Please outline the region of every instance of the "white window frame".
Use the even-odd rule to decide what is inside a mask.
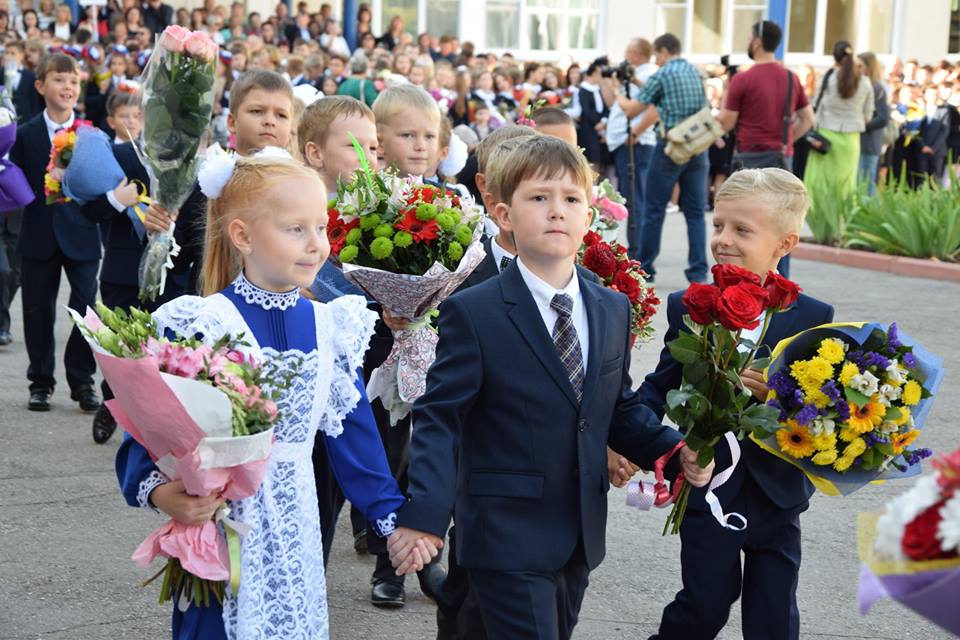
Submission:
[[[814,37],[813,52],[796,52],[790,50],[789,35],[789,23],[784,31],[787,39],[785,53],[785,62],[789,64],[812,64],[818,66],[832,65],[833,61],[832,55],[819,53],[824,50],[828,0],[817,0],[815,32]],[[851,40],[856,51],[867,50],[870,34],[868,28],[869,20],[865,19],[869,14],[872,8],[871,0],[858,0],[856,15],[856,30]],[[881,51],[875,52],[882,61],[892,60],[894,52],[899,50],[900,35],[904,0],[894,0],[893,31],[889,51]]]
[[[738,10],[761,10],[763,19],[768,18],[768,3],[764,1],[763,5],[749,4],[741,0],[724,0],[722,21],[721,26],[722,51],[717,52],[697,53],[689,52],[689,45],[693,38],[693,21],[695,0],[675,0],[663,2],[655,0],[654,9],[654,20],[658,8],[679,9],[684,9],[684,30],[680,36],[684,49],[684,57],[692,63],[719,63],[718,56],[725,54],[732,54],[733,62],[741,62],[746,60],[745,48],[746,44],[733,42],[733,29],[734,19]],[[655,25],[658,35],[662,32],[661,25]]]
[[[383,0],[372,0],[370,7],[372,14],[371,28],[377,37],[384,32],[386,26],[389,22],[390,16],[383,15]],[[427,30],[427,13],[429,5],[429,0],[418,0],[417,5],[417,23],[414,35],[415,43],[417,36]],[[461,17],[464,12],[464,0],[460,0],[457,5],[458,14],[457,19],[458,28],[462,24]],[[444,34],[430,34],[438,37]]]

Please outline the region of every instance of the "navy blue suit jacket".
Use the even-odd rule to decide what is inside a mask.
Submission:
[[[68,259],[80,261],[97,260],[101,257],[101,242],[96,222],[85,216],[76,202],[51,205],[46,204],[43,186],[51,145],[45,121],[42,112],[17,128],[17,140],[9,153],[11,161],[23,170],[36,197],[25,209],[18,247],[22,257],[35,260],[47,260],[54,256],[58,248]]]
[[[100,273],[100,281],[112,284],[132,286],[138,286],[138,269],[146,241],[140,239],[125,212],[119,212],[113,207],[105,195],[83,206],[84,213],[89,217],[98,221],[104,234],[105,253]],[[148,174],[136,154],[131,142],[112,146],[113,153],[125,175],[129,181],[139,180],[143,185],[150,185]]]
[[[815,489],[803,473],[793,466],[764,451],[747,438],[740,442],[743,455],[732,477],[715,492],[722,504],[728,504],[741,488],[748,472],[770,499],[781,508],[788,509],[805,504]],[[787,310],[775,315],[761,344],[767,346],[769,350],[759,350],[758,356],[767,356],[779,341],[812,327],[832,322],[834,311],[831,306],[805,295],[801,294],[795,304]],[[662,419],[668,391],[681,387],[682,369],[665,346],[656,370],[648,375],[638,390],[640,399]],[[668,329],[664,339],[665,343],[676,338],[680,327],[687,331],[681,320],[687,311],[682,301],[683,291],[670,294],[667,300]],[[716,449],[716,469],[718,473],[729,466],[731,458],[726,442],[721,440]],[[709,509],[704,499],[705,488],[692,488],[687,508],[703,510]]]
[[[552,571],[563,567],[581,540],[588,566],[594,569],[604,557],[608,491],[607,444],[647,469],[681,440],[678,431],[662,425],[631,389],[629,303],[626,297],[578,276],[589,325],[589,349],[583,398],[579,403],[535,302],[514,263],[498,276],[451,296],[441,307],[437,356],[428,376],[426,393],[414,404],[409,476],[409,501],[398,514],[401,525],[443,536],[455,503],[458,560],[463,567],[510,571]]]

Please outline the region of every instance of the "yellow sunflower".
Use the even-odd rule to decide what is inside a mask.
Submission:
[[[832,365],[837,364],[843,361],[845,356],[844,343],[836,339],[826,339],[821,344],[818,350],[818,355]]]
[[[787,428],[783,428],[777,431],[776,436],[779,445],[782,451],[792,457],[800,459],[808,457],[814,453],[815,449],[812,438],[807,428],[799,425],[793,420],[787,422]]]
[[[859,407],[853,403],[849,403],[850,413],[849,426],[860,434],[866,433],[872,430],[881,423],[886,412],[886,408],[872,398],[865,406]]]
[[[832,433],[823,433],[813,438],[813,443],[817,451],[827,451],[833,449],[835,449],[837,441],[837,434],[830,432]]]
[[[833,468],[837,471],[842,473],[849,469],[853,462],[855,458],[844,456],[840,456],[842,457],[837,458],[833,464]]]
[[[894,434],[891,439],[891,443],[895,454],[900,454],[911,444],[915,441],[920,434],[919,430],[911,430],[901,434]]]
[[[839,379],[842,386],[849,386],[853,378],[860,373],[859,367],[855,364],[851,362],[845,362],[840,372]]]
[[[917,405],[922,397],[922,388],[915,380],[910,380],[904,385],[902,399],[905,405]]]
[[[835,449],[821,450],[812,457],[812,462],[817,465],[824,466],[833,465],[836,460],[838,455]]]
[[[864,453],[867,447],[864,439],[858,437],[851,441],[844,449],[843,456],[854,458]]]

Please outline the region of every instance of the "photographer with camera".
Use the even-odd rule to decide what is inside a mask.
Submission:
[[[640,228],[642,217],[644,179],[648,165],[656,144],[656,134],[652,129],[638,131],[642,116],[638,115],[629,120],[616,99],[619,94],[637,100],[643,85],[658,68],[650,62],[654,50],[650,42],[639,37],[630,41],[625,52],[625,60],[608,74],[602,74],[601,91],[605,102],[610,110],[605,133],[607,147],[613,155],[618,181],[618,189],[626,199],[629,214],[627,235],[628,239],[628,254],[631,259],[640,260]]]
[[[753,25],[747,51],[754,64],[747,71],[736,74],[730,81],[723,108],[716,118],[726,132],[736,128],[737,144],[732,163],[734,171],[745,168],[765,168],[772,167],[792,170],[793,142],[812,128],[815,122],[815,115],[798,77],[787,69],[774,58],[782,37],[782,30],[774,21],[762,20]],[[789,273],[789,255],[780,262],[779,270],[786,278]]]

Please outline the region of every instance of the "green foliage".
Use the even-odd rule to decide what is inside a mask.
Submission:
[[[815,185],[810,189],[811,207],[805,220],[813,233],[815,241],[819,244],[837,245],[844,239],[847,223],[856,208],[859,195],[855,192],[843,196],[843,191],[838,184],[823,182]]]

